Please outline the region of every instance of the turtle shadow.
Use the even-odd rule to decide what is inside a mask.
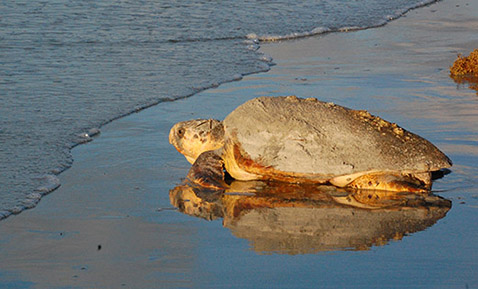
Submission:
[[[325,251],[350,250],[366,250],[374,246],[384,245],[393,240],[400,240],[409,234],[421,231],[433,225],[440,219],[446,216],[452,205],[451,201],[433,194],[425,195],[379,191],[345,190],[331,186],[254,181],[249,182],[233,181],[227,190],[210,190],[185,182],[170,191],[170,202],[182,213],[208,220],[223,219],[223,226],[231,230],[234,236],[248,240],[255,251],[259,253],[300,254],[307,254]]]

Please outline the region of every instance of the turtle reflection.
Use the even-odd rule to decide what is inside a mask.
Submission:
[[[170,200],[173,205],[186,214],[210,220],[223,218],[223,225],[231,230],[236,237],[248,239],[255,251],[266,253],[271,252],[287,254],[302,254],[335,250],[364,250],[374,246],[384,245],[391,240],[400,240],[405,235],[424,230],[443,218],[451,207],[452,202],[435,195],[424,195],[379,191],[347,191],[328,186],[317,186],[300,184],[234,181],[226,191],[208,190],[186,183],[176,187],[170,191]]]

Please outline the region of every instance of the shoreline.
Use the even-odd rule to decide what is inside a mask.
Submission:
[[[211,284],[197,264],[209,264],[217,274],[235,262],[245,265],[258,258],[253,252],[245,253],[246,241],[231,237],[229,232],[217,222],[206,222],[172,211],[167,192],[185,176],[190,165],[166,142],[171,124],[184,119],[203,117],[223,119],[228,112],[249,98],[262,95],[280,95],[295,94],[302,97],[315,96],[354,108],[366,109],[425,137],[436,144],[455,160],[454,173],[436,182],[434,189],[452,199],[465,200],[467,204],[457,205],[443,223],[459,224],[461,216],[476,216],[474,193],[478,195],[474,174],[478,169],[472,163],[478,156],[472,135],[477,132],[478,113],[471,107],[475,92],[468,89],[457,90],[446,69],[455,59],[452,55],[456,52],[469,53],[478,43],[470,38],[478,29],[477,6],[464,0],[449,2],[445,0],[410,11],[404,16],[382,27],[345,33],[333,33],[283,42],[261,44],[261,51],[274,57],[276,64],[268,72],[250,75],[238,82],[231,82],[200,92],[189,98],[157,105],[106,124],[96,141],[75,147],[72,151],[75,161],[72,167],[60,174],[62,186],[46,197],[34,208],[0,221],[3,267],[0,271],[0,284],[14,284],[18,288],[55,288],[63,286],[114,288],[124,286],[131,288],[207,287]],[[457,274],[454,285],[461,279],[476,285],[476,259],[464,259],[472,264],[471,270]],[[387,249],[400,252],[399,244],[429,240],[421,234],[417,234]],[[206,261],[208,252],[233,260],[214,263]],[[432,227],[427,232],[433,236],[446,232],[447,227]],[[328,260],[348,260],[348,254],[322,257]],[[226,248],[214,248],[214,240],[227,240]],[[247,255],[243,262],[232,256],[239,252]],[[472,244],[478,234],[472,233],[465,245]],[[377,255],[388,253],[384,248],[371,250]],[[206,274],[212,280],[226,282],[219,277]],[[278,258],[260,259],[263,263],[273,262]],[[359,259],[363,255],[353,254],[351,258]],[[243,287],[253,289],[254,282]],[[465,18],[453,20],[455,14]],[[455,33],[457,40],[446,33]],[[437,284],[423,284],[432,288]],[[222,278],[231,277],[230,272]]]

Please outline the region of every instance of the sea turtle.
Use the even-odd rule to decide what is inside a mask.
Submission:
[[[379,117],[375,116],[363,110],[353,110],[333,103],[320,101],[315,98],[302,99],[295,96],[285,97],[261,97],[250,100],[238,107],[227,116],[224,121],[200,119],[181,122],[174,125],[169,134],[169,142],[193,164],[188,174],[189,180],[204,187],[213,188],[227,188],[225,178],[229,176],[237,180],[268,180],[303,183],[331,184],[338,187],[398,191],[426,192],[431,189],[432,173],[449,167],[453,164],[448,157],[427,140]]]

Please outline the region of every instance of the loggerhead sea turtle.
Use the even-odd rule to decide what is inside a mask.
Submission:
[[[224,180],[228,173],[235,180],[271,180],[302,183],[330,184],[340,187],[396,191],[426,192],[431,189],[432,173],[451,166],[451,160],[431,143],[423,138],[363,110],[354,110],[331,103],[322,102],[314,98],[301,99],[294,96],[285,97],[261,97],[250,100],[238,107],[226,117],[224,121],[199,119],[181,122],[174,125],[169,134],[169,142],[193,164],[188,175],[189,180],[204,187],[213,188],[224,188],[228,186]]]

